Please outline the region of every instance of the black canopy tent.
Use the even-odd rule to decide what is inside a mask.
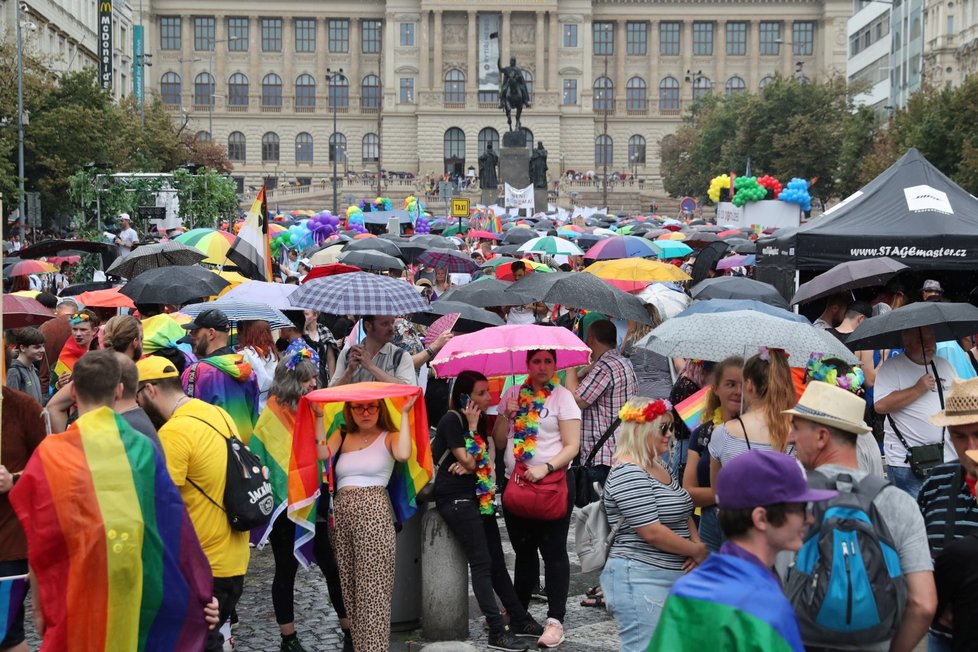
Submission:
[[[796,229],[790,229],[758,241],[756,279],[773,284],[788,299],[794,291],[796,271],[826,270],[839,263],[857,259],[889,256],[917,270],[973,270],[978,253],[978,200],[945,176],[915,149],[910,149],[905,155],[870,183],[816,219]]]

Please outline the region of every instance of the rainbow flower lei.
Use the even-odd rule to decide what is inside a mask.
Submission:
[[[534,393],[529,381],[522,385],[519,392],[518,407],[514,421],[514,457],[516,461],[528,462],[535,455],[540,414],[547,399],[555,387],[553,381],[549,381],[541,389]]]
[[[464,439],[466,451],[474,457],[476,462],[476,468],[475,472],[476,482],[475,494],[478,499],[480,513],[486,515],[493,515],[495,511],[494,497],[496,492],[492,477],[492,466],[485,439],[477,433],[469,431]]]
[[[672,405],[668,400],[662,399],[652,401],[641,407],[636,406],[629,401],[619,410],[619,417],[623,422],[646,423],[654,421],[668,412],[672,410]]]
[[[807,364],[807,374],[811,380],[829,383],[853,393],[858,393],[865,381],[864,373],[860,367],[853,367],[849,373],[841,374],[835,365],[824,362],[824,355],[816,352],[811,355]]]

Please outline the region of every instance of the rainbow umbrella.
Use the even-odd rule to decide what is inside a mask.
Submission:
[[[640,258],[626,258],[622,259],[598,261],[587,267],[584,271],[589,272],[624,291],[631,292],[641,290],[653,282],[679,282],[691,280],[690,276],[674,265]]]
[[[494,270],[496,279],[511,282],[515,280],[513,275],[512,266],[515,261],[508,261],[495,266]],[[524,260],[523,263],[525,264],[527,273],[539,272],[544,273],[551,273],[555,271],[550,267],[540,262],[529,260]]]
[[[235,235],[225,231],[207,228],[197,228],[177,236],[174,240],[202,251],[208,257],[201,262],[212,264],[224,264],[227,259],[227,253],[235,239]]]
[[[274,238],[282,233],[287,232],[287,228],[281,224],[275,223],[270,223],[268,227],[269,237]]]

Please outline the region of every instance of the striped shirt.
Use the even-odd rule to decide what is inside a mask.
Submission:
[[[613,529],[620,520],[624,520],[610,548],[609,556],[639,561],[664,570],[681,570],[686,557],[658,549],[650,545],[637,533],[636,529],[650,524],[661,523],[685,539],[690,539],[689,519],[693,511],[692,499],[674,478],[669,485],[661,483],[639,466],[629,463],[623,463],[612,468],[606,481],[604,492],[604,501],[610,527]]]
[[[726,464],[740,455],[750,450],[762,450],[767,451],[774,450],[771,444],[767,442],[749,441],[732,435],[723,424],[715,428],[708,447],[710,457],[719,461],[721,465]],[[793,455],[793,446],[789,445],[785,453]]]
[[[586,460],[594,446],[611,425],[628,399],[636,395],[638,384],[631,362],[616,350],[611,349],[601,355],[590,372],[579,384],[577,394],[588,406],[582,410],[580,458]],[[593,457],[592,465],[612,466],[617,430]]]
[[[923,484],[918,495],[918,503],[924,518],[932,558],[937,559],[946,544],[945,535],[949,504],[949,500],[955,473],[960,466],[959,461],[936,466]],[[955,510],[956,514],[953,527],[953,538],[958,539],[969,535],[978,534],[978,505],[962,475],[958,498]]]

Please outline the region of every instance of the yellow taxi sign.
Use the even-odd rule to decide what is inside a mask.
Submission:
[[[451,217],[468,217],[470,213],[470,200],[466,198],[453,198],[451,201]]]

